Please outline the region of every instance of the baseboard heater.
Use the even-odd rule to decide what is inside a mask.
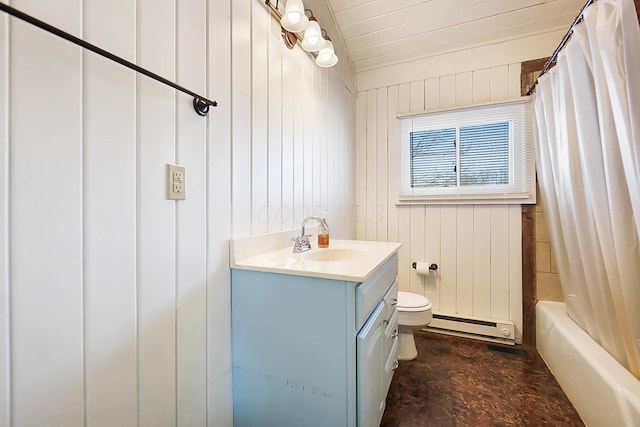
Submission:
[[[430,331],[452,335],[469,337],[487,341],[511,344],[515,344],[515,327],[513,322],[506,320],[496,320],[456,315],[433,313],[433,319],[426,329]]]

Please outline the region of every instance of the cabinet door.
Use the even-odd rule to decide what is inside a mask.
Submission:
[[[386,379],[384,373],[385,359],[387,355],[385,351],[385,320],[384,316],[385,304],[382,300],[376,308],[357,336],[357,371],[358,427],[376,427],[380,425],[385,406],[386,394]]]

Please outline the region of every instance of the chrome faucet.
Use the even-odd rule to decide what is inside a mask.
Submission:
[[[315,216],[310,216],[305,218],[303,222],[300,236],[291,239],[295,241],[293,249],[293,253],[299,253],[308,251],[312,248],[309,240],[310,235],[306,235],[305,228],[309,221],[314,220],[319,223],[321,233],[328,231],[328,225],[323,218]]]

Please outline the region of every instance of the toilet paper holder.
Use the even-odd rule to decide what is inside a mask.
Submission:
[[[436,271],[438,270],[438,265],[435,263],[433,263],[429,265],[429,270]],[[412,264],[412,268],[415,269],[416,269],[417,265],[417,262],[413,262]]]

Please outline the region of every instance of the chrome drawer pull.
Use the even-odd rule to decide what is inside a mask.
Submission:
[[[397,338],[399,334],[397,329],[395,329],[392,334],[391,337],[392,339]]]
[[[392,370],[396,371],[395,370],[399,367],[399,363],[398,360],[396,360],[393,365]]]

